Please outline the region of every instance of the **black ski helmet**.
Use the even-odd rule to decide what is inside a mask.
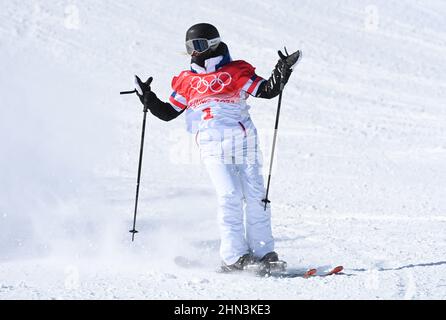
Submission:
[[[202,55],[207,52],[208,54],[218,48],[221,42],[220,36],[218,31],[216,27],[210,24],[206,23],[199,23],[189,28],[186,33],[186,47],[188,54],[193,56]]]
[[[186,37],[186,41],[192,40],[195,39],[199,39],[199,38],[211,40],[217,38],[221,37],[216,27],[210,24],[206,23],[200,23],[194,25],[187,30]]]

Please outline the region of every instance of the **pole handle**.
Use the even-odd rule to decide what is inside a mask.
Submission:
[[[124,91],[120,92],[120,95],[127,95],[137,93],[137,90],[136,89],[132,91]]]

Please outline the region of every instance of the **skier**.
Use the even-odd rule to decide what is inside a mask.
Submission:
[[[221,239],[220,255],[222,260],[222,271],[242,271],[248,264],[255,263],[267,264],[279,261],[278,255],[274,250],[274,242],[271,226],[271,208],[263,203],[265,191],[261,168],[261,159],[256,129],[248,113],[249,107],[246,102],[249,96],[268,99],[278,96],[281,90],[281,83],[286,84],[301,55],[300,50],[288,56],[279,51],[280,59],[274,69],[270,78],[266,80],[256,75],[254,67],[244,61],[232,61],[227,45],[221,39],[218,31],[212,24],[200,23],[190,27],[186,34],[186,49],[191,58],[190,70],[182,72],[172,80],[173,92],[168,102],[161,101],[151,89],[152,78],[143,83],[137,75],[135,80],[137,93],[144,106],[150,110],[153,115],[164,121],[171,121],[185,112],[188,131],[195,134],[202,160],[214,185],[218,199],[219,207],[218,217]]]

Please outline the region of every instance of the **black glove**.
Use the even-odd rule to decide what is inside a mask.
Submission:
[[[276,66],[276,70],[281,74],[281,82],[282,82],[284,86],[288,81],[291,74],[295,66],[299,61],[302,56],[302,54],[299,50],[289,55],[285,47],[285,50],[284,48],[285,54],[283,53],[279,50],[278,52],[280,59],[277,64]]]
[[[151,89],[150,86],[154,78],[150,77],[146,82],[142,82],[140,78],[135,75],[135,86],[136,92],[141,102],[144,106],[144,111],[150,110],[151,113],[160,119],[165,121],[169,121],[174,119],[180,115],[185,109],[180,111],[176,110],[170,103],[162,102]]]
[[[267,99],[271,99],[279,95],[281,91],[285,85],[288,81],[294,67],[300,59],[302,55],[300,50],[290,55],[288,53],[285,48],[285,55],[280,50],[278,52],[280,59],[273,70],[270,78],[266,81],[262,83],[257,92],[256,97]]]
[[[144,106],[145,108],[149,109],[150,103],[153,98],[155,94],[151,91],[151,87],[150,86],[153,80],[153,77],[149,77],[147,81],[143,82],[139,77],[135,75],[135,88],[137,92],[136,92],[141,102]]]

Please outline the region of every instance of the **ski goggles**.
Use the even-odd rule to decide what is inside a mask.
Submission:
[[[202,38],[197,38],[199,39],[194,39],[186,41],[186,46],[187,52],[189,55],[200,54],[205,52],[211,48],[215,48],[216,47],[220,44],[221,40],[220,38],[215,38],[210,40]]]

